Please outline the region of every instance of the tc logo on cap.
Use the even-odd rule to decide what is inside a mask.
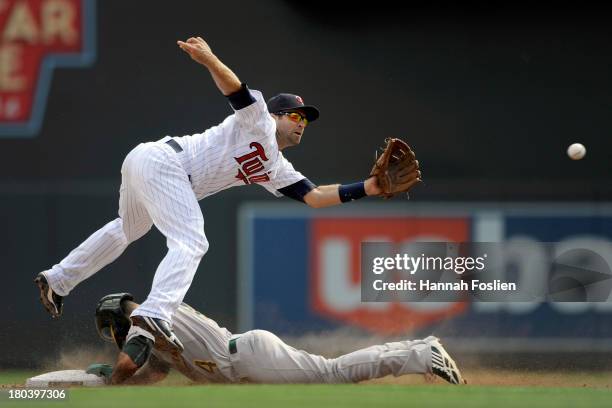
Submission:
[[[319,110],[314,106],[308,106],[304,104],[303,98],[295,94],[281,93],[269,99],[267,103],[268,111],[271,113],[286,112],[292,110],[299,109],[305,113],[309,122],[316,120],[319,116]]]

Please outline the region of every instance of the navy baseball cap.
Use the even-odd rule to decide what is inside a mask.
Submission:
[[[285,93],[281,93],[269,99],[267,103],[269,113],[274,113],[290,111],[298,109],[302,110],[305,114],[308,121],[311,122],[315,120],[319,117],[319,111],[315,106],[305,105],[303,99],[297,95]]]

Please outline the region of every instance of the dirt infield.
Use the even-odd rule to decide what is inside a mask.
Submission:
[[[47,371],[78,369],[84,369],[91,364],[96,363],[107,363],[112,364],[116,358],[116,349],[109,346],[108,347],[68,349],[61,351],[57,357],[51,358],[43,362],[42,368]]]
[[[538,372],[480,369],[467,369],[464,373],[469,385],[489,386],[532,387],[612,388],[612,372]],[[438,378],[432,380],[423,375],[414,375],[396,377],[389,376],[379,379],[362,382],[363,385],[374,384],[419,385],[442,385],[447,384]],[[175,386],[187,386],[194,383],[177,373],[173,371],[168,378],[158,385]],[[24,377],[22,382],[17,382],[15,378],[11,378],[11,383],[0,384],[0,389],[19,387],[23,386],[26,378]],[[47,370],[41,370],[37,375]],[[82,366],[70,368],[84,368]]]
[[[553,371],[549,372],[543,371],[505,370],[470,368],[463,371],[464,377],[468,380],[468,385],[491,386],[542,387],[577,387],[600,388],[612,388],[612,372],[573,372]],[[364,382],[364,384],[390,384],[421,385],[431,383],[425,376],[419,375],[408,375],[400,377],[388,377]],[[433,383],[443,383],[439,379]]]

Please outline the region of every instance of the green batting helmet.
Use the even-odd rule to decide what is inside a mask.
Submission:
[[[131,321],[127,312],[121,302],[128,300],[133,302],[134,296],[128,293],[117,293],[107,295],[100,299],[96,307],[95,318],[97,330],[100,337],[106,341],[114,343],[121,351],[131,325]]]

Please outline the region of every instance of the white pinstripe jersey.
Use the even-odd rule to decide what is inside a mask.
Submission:
[[[276,137],[276,123],[269,113],[262,93],[255,90],[249,90],[257,102],[235,112],[218,125],[210,128],[202,133],[174,138],[184,150],[187,157],[185,165],[187,173],[191,175],[192,186],[198,200],[231,187],[252,184],[259,184],[276,196],[283,196],[277,190],[306,178],[302,174],[294,169],[292,165],[282,154],[278,148]]]
[[[192,380],[198,382],[212,382],[219,383],[232,382],[234,377],[229,356],[229,341],[232,335],[227,329],[221,327],[213,320],[208,318],[185,303],[182,303],[173,317],[173,330],[184,346],[184,350],[180,356],[154,348],[153,353],[157,358],[165,362]]]

